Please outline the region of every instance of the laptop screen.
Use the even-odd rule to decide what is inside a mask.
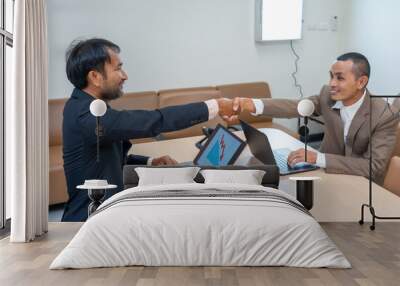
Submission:
[[[311,164],[305,163],[300,163],[293,167],[290,167],[287,162],[288,154],[292,151],[287,148],[281,148],[273,150],[272,149],[266,134],[258,130],[245,122],[240,120],[241,125],[243,129],[250,150],[254,156],[263,163],[269,165],[278,165],[281,175],[285,175],[289,174],[315,170],[317,167]]]
[[[217,125],[217,126],[205,145],[195,159],[194,162],[197,165],[225,166],[231,164],[233,164],[245,146],[245,142],[221,125]]]

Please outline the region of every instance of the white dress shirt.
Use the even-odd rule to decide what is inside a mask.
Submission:
[[[361,106],[363,102],[365,97],[366,92],[365,90],[363,95],[358,101],[353,104],[348,106],[344,106],[342,101],[337,101],[332,107],[332,109],[339,109],[340,111],[340,115],[344,128],[344,142],[346,142],[347,137],[350,126],[353,119],[355,115]]]
[[[345,143],[348,134],[349,128],[353,119],[363,102],[366,94],[366,89],[363,95],[358,101],[351,105],[345,106],[342,101],[337,101],[332,107],[332,109],[340,109],[340,116],[344,127],[344,131],[343,138]],[[253,102],[257,111],[251,115],[260,115],[263,113],[264,107],[262,100],[258,99],[253,99]],[[326,161],[325,154],[317,151],[317,156],[316,165],[321,168],[326,168]]]

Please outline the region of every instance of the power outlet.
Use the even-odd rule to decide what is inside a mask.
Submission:
[[[337,31],[338,27],[338,16],[332,16],[330,19],[330,30],[333,31]]]

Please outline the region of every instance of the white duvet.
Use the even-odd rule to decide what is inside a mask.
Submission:
[[[278,190],[259,186],[224,184],[182,184],[131,188],[117,194],[103,203],[96,214],[89,218],[72,240],[51,264],[49,269],[105,267],[136,265],[155,266],[246,266],[282,266],[350,268],[350,264],[313,217],[293,206],[278,200],[249,197],[197,197],[179,196],[163,198],[142,198],[130,200],[118,200],[138,192],[155,191],[164,192],[170,190],[185,190],[205,192],[210,189],[220,191],[244,191],[248,190],[263,191],[276,197],[289,198],[294,202],[298,202],[288,195]]]

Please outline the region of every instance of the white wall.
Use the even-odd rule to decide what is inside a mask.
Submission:
[[[121,54],[129,79],[125,84],[125,91],[138,91],[256,81],[266,81],[270,83],[273,97],[299,97],[298,91],[294,86],[290,73],[294,70],[294,59],[288,41],[259,44],[254,41],[254,0],[207,0],[197,1],[167,0],[84,0],[48,0],[49,64],[49,98],[69,97],[72,87],[66,79],[64,54],[70,42],[79,37],[102,37],[112,40],[122,48]],[[348,0],[304,0],[304,16],[303,39],[293,43],[300,57],[298,77],[306,96],[319,92],[322,85],[328,81],[328,69],[338,55],[344,50],[345,28],[342,24],[347,21]],[[321,31],[309,30],[311,26],[320,23],[329,23],[329,19],[335,15],[339,17],[338,31]],[[289,126],[294,127],[296,122],[283,122]]]
[[[400,26],[400,1],[396,0],[383,0],[379,1],[373,0],[352,0],[349,18],[348,33],[345,37],[348,49],[359,51],[367,56],[371,65],[371,76],[369,88],[373,93],[380,94],[396,94],[400,92],[400,34],[399,30]]]

